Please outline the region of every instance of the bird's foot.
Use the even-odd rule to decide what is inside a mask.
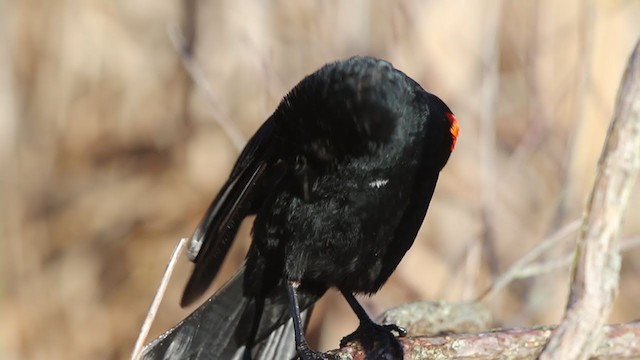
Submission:
[[[394,332],[397,333],[397,337],[403,337],[407,335],[407,331],[402,327],[392,324],[379,324],[372,322],[364,322],[351,334],[346,336],[341,340],[340,345],[342,347],[346,346],[349,342],[359,341],[366,352],[366,359],[376,359],[395,360],[403,358],[403,349]]]
[[[304,348],[306,349],[299,349],[298,351],[298,355],[300,359],[301,360],[338,360],[338,358],[334,355],[324,353],[316,351],[314,351],[308,348]]]

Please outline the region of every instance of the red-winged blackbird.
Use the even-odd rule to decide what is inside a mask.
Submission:
[[[296,348],[301,359],[325,359],[328,355],[310,350],[305,341],[299,311],[310,306],[329,288],[337,288],[344,296],[360,320],[360,328],[346,339],[360,338],[378,357],[399,358],[403,351],[389,330],[403,331],[392,325],[376,325],[353,297],[355,293],[373,294],[384,284],[413,242],[428,208],[439,174],[455,145],[458,132],[457,120],[444,102],[387,62],[369,57],[354,58],[329,64],[303,79],[282,101],[271,117],[263,124],[242,152],[230,175],[191,238],[189,253],[196,266],[184,292],[181,305],[188,305],[198,298],[210,285],[216,275],[243,218],[255,214],[252,243],[243,268],[209,304],[219,315],[206,321],[219,321],[219,333],[212,333],[208,358],[226,358],[244,344],[247,350],[244,357],[250,357],[251,348],[292,316],[294,321]]]

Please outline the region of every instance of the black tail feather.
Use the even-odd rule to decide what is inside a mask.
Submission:
[[[263,300],[264,306],[261,314],[257,314],[256,299],[244,296],[245,268],[244,264],[238,271],[223,287],[180,323],[153,341],[144,348],[141,358],[149,360],[170,359],[225,359],[242,358],[242,349],[248,344],[253,344],[253,358],[257,360],[276,359],[288,359],[291,354],[295,354],[295,345],[291,327],[289,306],[284,286],[279,285]],[[301,292],[300,304],[301,310],[307,310],[323,294],[324,290]]]

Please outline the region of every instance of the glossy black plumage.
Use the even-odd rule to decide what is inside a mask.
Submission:
[[[233,293],[238,298],[219,302],[234,305],[227,329],[211,337],[234,338],[224,342],[229,350],[242,344],[255,345],[289,318],[289,303],[297,298],[301,309],[308,307],[330,287],[338,288],[349,299],[351,293],[374,293],[383,285],[412,244],[428,208],[440,171],[447,161],[457,137],[457,122],[448,107],[437,97],[426,92],[414,81],[385,61],[367,57],[356,57],[343,61],[329,64],[302,80],[283,100],[274,113],[255,134],[241,154],[229,178],[193,235],[190,244],[190,256],[196,265],[183,295],[182,306],[191,303],[206,290],[216,275],[243,218],[254,213],[253,239],[242,277],[242,294]],[[307,348],[303,338],[295,337],[302,358],[323,358]]]

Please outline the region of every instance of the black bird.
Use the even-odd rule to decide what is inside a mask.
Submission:
[[[368,57],[354,57],[347,60],[328,64],[305,78],[290,92],[244,148],[229,177],[190,239],[189,256],[196,264],[182,297],[181,306],[191,304],[209,287],[220,267],[243,218],[255,214],[252,243],[243,266],[226,287],[210,300],[220,314],[217,334],[209,334],[214,340],[211,358],[227,358],[239,347],[246,346],[245,357],[276,328],[293,317],[297,353],[303,359],[324,359],[332,357],[309,349],[304,336],[299,313],[310,306],[329,288],[338,288],[361,321],[359,328],[344,340],[360,339],[381,357],[399,358],[403,351],[390,331],[404,332],[394,325],[377,325],[370,319],[352,294],[373,294],[384,284],[414,241],[433,194],[439,174],[455,145],[458,132],[457,120],[445,103],[386,61]],[[391,350],[378,343],[386,337],[392,339]]]

